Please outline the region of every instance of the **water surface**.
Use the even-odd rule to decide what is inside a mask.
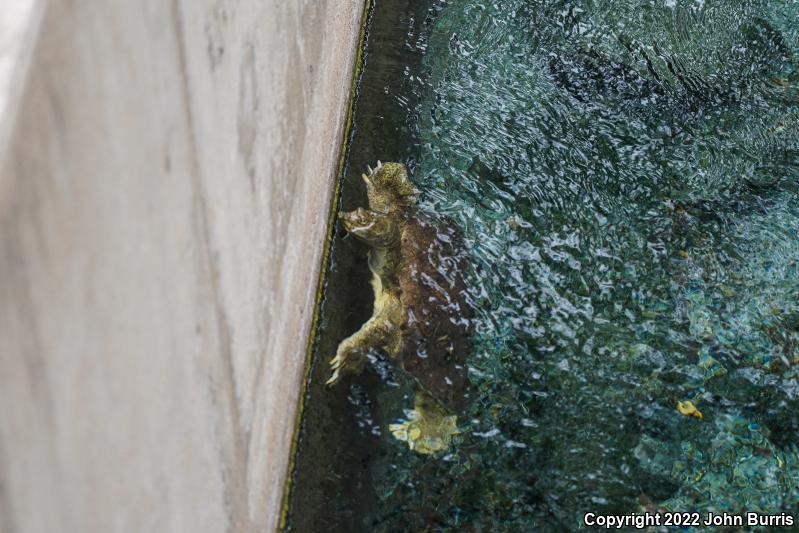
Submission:
[[[584,512],[629,513],[658,507],[677,511],[796,512],[799,505],[798,399],[799,339],[799,71],[799,3],[792,1],[556,1],[532,0],[417,2],[395,0],[376,3],[344,190],[344,209],[365,204],[357,177],[365,164],[378,158],[405,161],[424,192],[423,206],[451,219],[465,232],[473,262],[469,295],[478,305],[474,349],[467,359],[476,393],[462,421],[463,433],[449,454],[433,457],[416,455],[384,429],[411,404],[411,394],[381,364],[330,392],[320,386],[331,350],[369,315],[371,294],[365,279],[365,249],[338,233],[303,433],[292,508],[294,527],[379,531],[429,530],[579,531]],[[675,406],[691,400],[704,417],[683,416]]]

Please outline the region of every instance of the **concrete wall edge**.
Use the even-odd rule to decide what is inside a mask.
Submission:
[[[280,521],[278,531],[284,530],[287,526],[296,464],[295,459],[298,447],[313,361],[313,353],[315,349],[325,284],[328,276],[330,255],[341,196],[341,183],[344,174],[351,137],[353,116],[359,84],[363,74],[364,56],[368,27],[374,0],[363,0],[363,9],[355,59],[352,69],[352,80],[347,103],[345,119],[339,150],[339,159],[333,193],[330,199],[326,232],[321,261],[319,268],[311,326],[307,333],[307,343],[304,367],[304,377],[299,395],[289,460],[284,482]]]

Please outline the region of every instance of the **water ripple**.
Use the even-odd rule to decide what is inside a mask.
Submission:
[[[441,527],[525,531],[578,529],[583,512],[631,512],[650,505],[678,510],[785,511],[799,506],[797,367],[799,360],[799,206],[796,181],[799,164],[799,28],[799,3],[793,1],[627,0],[559,1],[525,0],[445,2],[430,33],[421,72],[410,75],[421,104],[410,110],[420,141],[410,166],[428,207],[455,220],[467,236],[475,265],[470,294],[480,309],[475,352],[469,357],[472,379],[479,388],[459,450],[444,461],[430,463],[396,446],[376,469],[375,483],[381,496],[373,520],[380,531],[414,523],[429,494],[444,494],[433,504]],[[675,402],[693,401],[704,418],[682,416]]]

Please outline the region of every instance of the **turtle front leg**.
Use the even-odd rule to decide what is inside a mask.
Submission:
[[[341,342],[338,347],[336,355],[330,361],[332,376],[327,380],[326,385],[332,385],[336,383],[346,374],[357,374],[362,370],[367,361],[367,355],[371,349],[381,349],[391,343],[396,335],[396,327],[386,314],[382,313],[369,319],[356,333]]]
[[[375,272],[370,259],[370,267],[373,271],[372,285],[375,295],[374,316],[363,325],[360,330],[340,343],[335,356],[330,361],[333,373],[326,384],[331,385],[339,381],[344,374],[360,372],[365,365],[369,349],[387,349],[393,356],[397,350],[399,335],[398,328],[401,318],[401,307],[396,291],[384,290],[379,275]],[[379,254],[398,239],[398,227],[391,217],[385,214],[359,208],[354,211],[340,214],[343,225],[348,232],[373,247],[371,258],[375,253]]]

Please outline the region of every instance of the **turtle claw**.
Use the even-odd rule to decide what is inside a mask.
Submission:
[[[343,357],[341,353],[339,353],[331,359],[330,362],[332,373],[331,377],[327,380],[325,384],[329,386],[335,385],[341,378],[341,371],[347,359]]]
[[[336,384],[340,379],[340,374],[338,370],[336,368],[331,376],[325,383],[325,385],[330,386],[332,386]]]
[[[364,364],[365,358],[357,343],[350,340],[349,342],[345,340],[339,348],[336,354],[329,362],[332,373],[331,377],[325,383],[330,386],[338,383],[345,374],[356,373],[360,371]]]

